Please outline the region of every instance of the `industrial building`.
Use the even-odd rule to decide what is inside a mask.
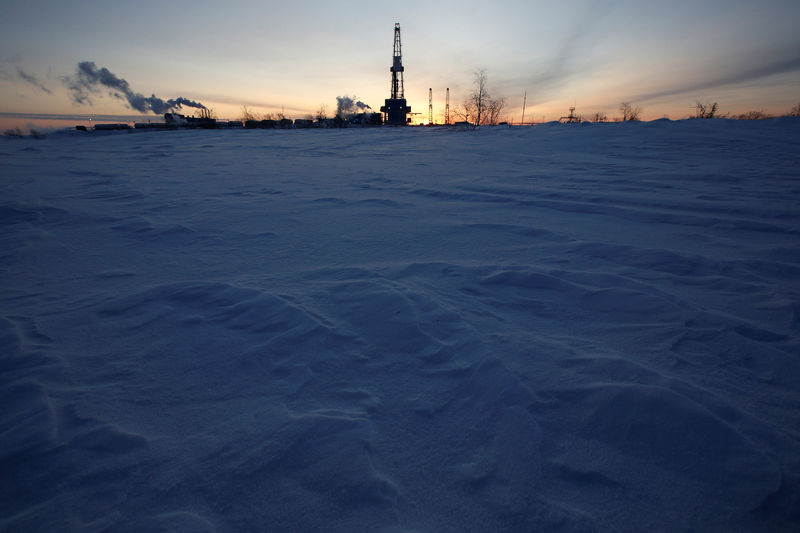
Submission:
[[[316,121],[308,119],[255,120],[236,121],[218,120],[208,116],[196,117],[187,116],[174,112],[164,113],[164,122],[139,122],[134,124],[135,129],[213,128],[243,128],[250,129],[279,128],[283,129],[296,128],[321,128],[354,126],[361,127],[387,125],[404,126],[410,123],[411,109],[408,105],[404,95],[404,88],[400,23],[394,25],[394,37],[392,63],[390,68],[391,78],[390,97],[385,100],[385,104],[380,109],[381,113],[364,112],[344,117],[337,116],[333,119],[321,119]],[[129,129],[129,124],[96,124],[93,129],[100,130]],[[447,93],[446,119],[449,123],[449,87]],[[431,97],[429,93],[429,123],[432,123],[432,110]],[[87,131],[86,126],[76,126],[80,130]]]

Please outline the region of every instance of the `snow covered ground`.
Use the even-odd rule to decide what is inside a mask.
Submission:
[[[416,128],[324,131],[179,131],[90,134],[67,132],[39,140],[0,139],[0,531],[165,531],[486,532],[799,531],[800,511],[800,121],[780,119],[767,121],[693,121],[493,128],[471,132]]]

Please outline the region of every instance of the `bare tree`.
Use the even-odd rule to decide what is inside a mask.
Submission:
[[[282,120],[286,118],[287,118],[285,114],[285,109],[283,105],[280,112],[276,112],[275,115],[277,119],[278,120]]]
[[[474,121],[474,117],[473,115],[474,111],[472,106],[470,100],[465,100],[462,104],[455,104],[452,109],[452,112],[454,116],[466,122]]]
[[[485,120],[485,115],[489,98],[488,87],[488,77],[485,69],[480,69],[474,73],[474,88],[469,100],[474,109],[475,124],[478,126],[482,124],[482,120]]]
[[[497,99],[489,99],[486,111],[486,123],[493,125],[497,125],[500,116],[505,106],[505,98],[499,98]]]
[[[469,97],[460,105],[454,107],[453,112],[456,116],[468,122],[472,122],[475,126],[486,125],[496,125],[505,107],[505,98],[492,98],[488,89],[488,77],[485,69],[475,70],[473,89]]]
[[[800,103],[799,103],[793,107],[789,114],[789,116],[798,117],[800,117]]]
[[[250,110],[245,104],[241,110],[241,116],[240,120],[244,123],[248,121],[252,121],[259,120],[258,115]]]
[[[773,116],[763,111],[749,111],[739,115],[736,118],[740,120],[761,120],[771,118]]]
[[[23,133],[19,127],[14,127],[16,128],[6,130],[4,133],[5,136],[12,138],[18,138],[20,139],[24,137]]]
[[[622,102],[619,108],[622,113],[622,121],[636,121],[640,120],[641,108],[637,106],[633,106],[630,102]]]
[[[715,118],[718,110],[718,106],[717,102],[711,103],[703,103],[699,101],[696,104],[696,118],[700,118],[709,119]]]
[[[607,115],[603,112],[596,112],[591,119],[592,122],[605,122],[609,119],[607,119]]]
[[[321,103],[317,111],[316,112],[316,117],[315,115],[316,120],[320,121],[324,121],[327,117],[327,106],[323,103]]]

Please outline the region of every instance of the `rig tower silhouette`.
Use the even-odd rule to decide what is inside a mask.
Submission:
[[[446,97],[445,118],[445,125],[450,125],[450,95],[449,86],[446,91]]]
[[[404,95],[403,75],[404,69],[402,62],[400,24],[396,22],[394,30],[393,63],[390,68],[391,76],[391,89],[390,98],[385,100],[385,105],[380,108],[384,115],[384,123],[391,125],[406,125],[408,121],[407,115],[412,111],[407,105]]]
[[[433,125],[433,116],[432,95],[432,88],[429,88],[429,104],[428,119],[428,123],[429,125]]]

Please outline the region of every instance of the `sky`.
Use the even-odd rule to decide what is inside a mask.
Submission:
[[[589,0],[533,1],[397,1],[393,2],[305,1],[74,1],[3,0],[0,4],[0,115],[20,114],[83,115],[143,114],[129,107],[123,94],[100,90],[74,91],[78,65],[89,62],[126,82],[131,94],[167,101],[183,98],[207,106],[220,118],[238,119],[244,106],[256,114],[283,112],[294,119],[315,113],[324,104],[330,116],[336,111],[336,96],[354,96],[377,110],[389,96],[394,23],[401,23],[405,94],[417,121],[428,120],[428,88],[433,90],[434,115],[441,121],[448,86],[453,108],[469,95],[476,70],[485,69],[491,96],[505,99],[504,119],[518,123],[525,103],[526,121],[554,120],[568,113],[571,106],[586,117],[599,112],[615,118],[623,101],[641,107],[643,119],[684,118],[694,113],[695,103],[718,101],[721,113],[739,114],[753,109],[781,115],[800,102],[800,0],[593,1]]]

